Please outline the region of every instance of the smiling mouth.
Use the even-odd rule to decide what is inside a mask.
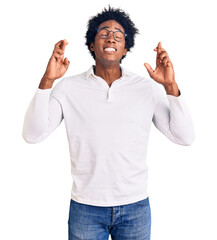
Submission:
[[[110,47],[106,47],[105,46],[104,51],[109,52],[115,52],[118,51],[114,48]]]

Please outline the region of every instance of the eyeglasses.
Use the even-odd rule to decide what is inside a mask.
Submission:
[[[109,38],[110,34],[110,32],[113,32],[113,36],[116,41],[120,42],[122,41],[126,38],[127,34],[122,32],[123,31],[117,30],[119,31],[109,31],[109,30],[105,28],[102,28],[97,30],[98,35],[101,39],[105,39]]]

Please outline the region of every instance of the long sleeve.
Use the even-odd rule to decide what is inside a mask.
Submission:
[[[22,135],[26,142],[31,143],[37,143],[42,141],[49,135],[58,127],[61,122],[63,118],[62,109],[60,102],[51,89],[45,89],[43,90],[38,88],[27,110],[24,121]]]
[[[169,139],[175,143],[182,145],[191,145],[194,140],[194,132],[193,123],[188,109],[185,103],[182,95],[177,97],[170,95],[163,94],[163,92],[158,90],[158,95],[153,118],[153,122],[156,127]]]

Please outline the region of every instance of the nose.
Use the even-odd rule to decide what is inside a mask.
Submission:
[[[108,38],[105,40],[110,43],[112,42],[115,43],[116,42],[113,35],[113,32],[110,32],[110,34]]]
[[[106,39],[106,42],[111,43],[116,43],[115,39],[112,37],[113,38],[108,37],[110,38]]]

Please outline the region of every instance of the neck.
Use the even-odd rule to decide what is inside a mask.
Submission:
[[[103,64],[96,61],[95,74],[95,75],[100,77],[105,80],[108,84],[110,87],[112,83],[112,82],[120,78],[122,74],[121,71],[120,67],[120,63],[119,62],[114,64]]]

